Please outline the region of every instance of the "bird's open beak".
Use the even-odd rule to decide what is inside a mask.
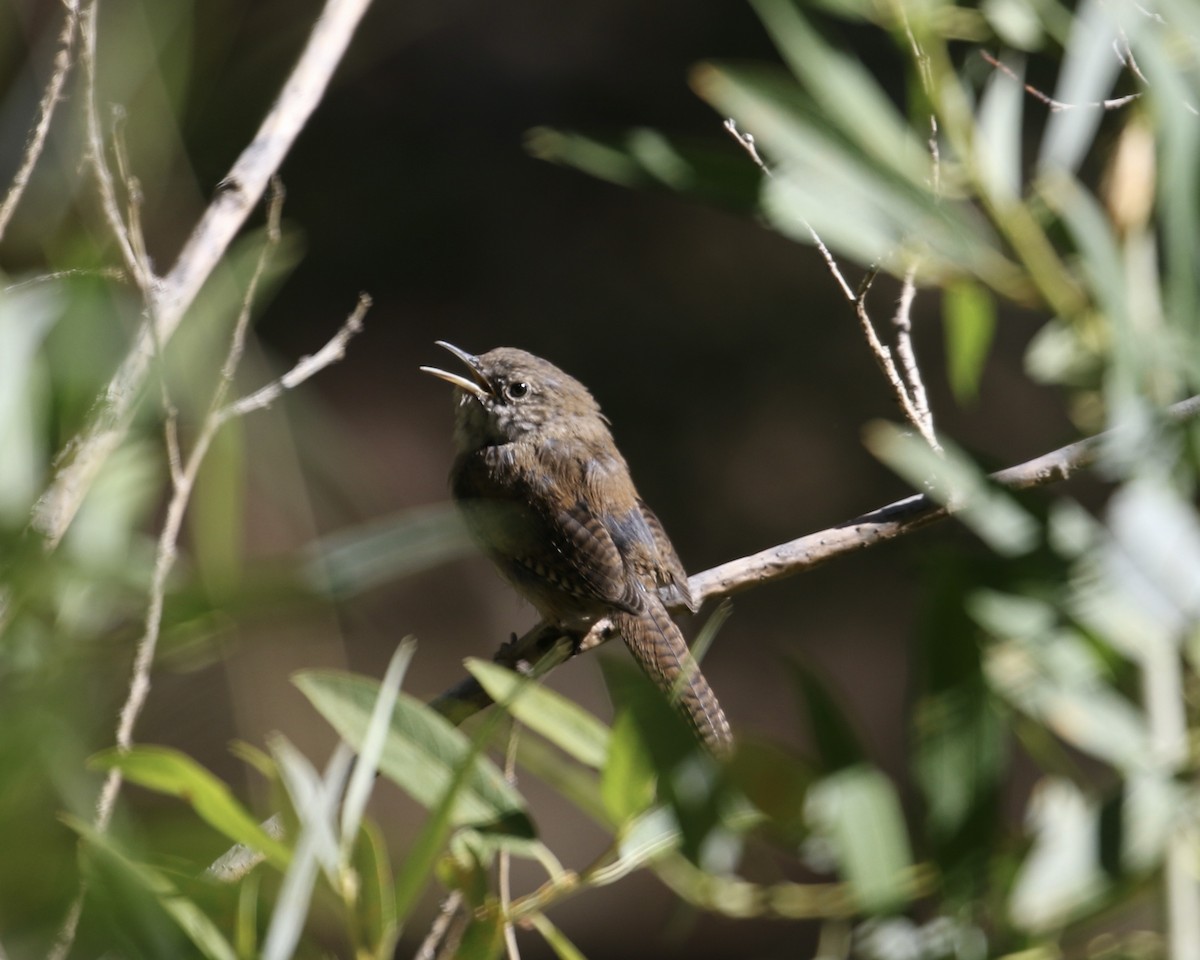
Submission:
[[[479,358],[445,341],[436,341],[437,345],[446,349],[466,365],[471,379],[435,367],[421,366],[420,370],[446,381],[482,401],[495,397],[495,392],[488,378],[483,374]]]

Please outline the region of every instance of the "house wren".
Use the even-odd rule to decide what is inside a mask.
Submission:
[[[714,694],[692,658],[682,634],[667,612],[664,600],[693,605],[685,571],[658,519],[639,496],[598,404],[581,383],[543,359],[520,350],[501,347],[476,357],[446,342],[438,342],[465,364],[467,377],[427,366],[420,369],[455,385],[457,455],[451,471],[451,487],[472,535],[508,581],[537,608],[544,619],[579,637],[598,619],[609,616],[641,667],[667,695],[674,697],[703,742],[716,753],[726,753],[732,742],[729,725]]]

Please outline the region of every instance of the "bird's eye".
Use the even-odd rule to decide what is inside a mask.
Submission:
[[[509,384],[505,389],[505,394],[509,399],[516,400],[523,398],[529,393],[529,384],[523,381],[516,381]]]

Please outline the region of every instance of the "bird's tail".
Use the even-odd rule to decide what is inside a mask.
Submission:
[[[613,621],[640,666],[659,688],[676,702],[702,741],[717,756],[729,754],[733,742],[730,727],[717,698],[695,662],[680,630],[657,597],[646,596],[641,609],[635,612],[618,611],[613,616]]]

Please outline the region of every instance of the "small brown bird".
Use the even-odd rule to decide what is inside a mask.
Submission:
[[[694,608],[685,571],[659,520],[639,496],[598,404],[581,383],[545,360],[518,349],[501,347],[476,357],[448,343],[437,342],[465,364],[468,377],[427,366],[420,369],[455,385],[457,454],[451,473],[452,491],[474,538],[512,585],[536,607],[544,619],[579,637],[595,620],[609,616],[641,667],[665,693],[675,698],[704,743],[716,753],[726,753],[733,742],[728,722],[713,692],[692,659],[683,636],[667,612],[664,599]]]

